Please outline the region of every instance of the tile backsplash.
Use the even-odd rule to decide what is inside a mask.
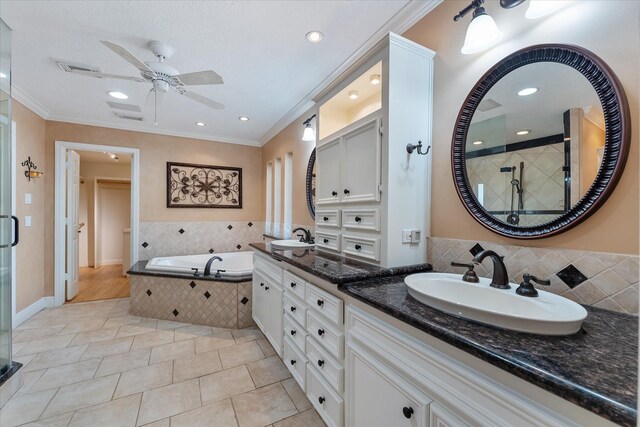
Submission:
[[[211,221],[207,222],[141,222],[139,238],[139,260],[148,260],[155,257],[163,256],[186,255],[243,251],[251,250],[249,244],[263,241],[264,223],[255,221]]]
[[[452,261],[469,263],[475,254],[484,249],[491,249],[503,256],[511,282],[518,283],[522,282],[522,275],[527,272],[537,277],[551,281],[551,287],[535,286],[541,289],[558,294],[580,303],[620,312],[638,315],[638,303],[639,257],[632,255],[553,248],[539,248],[500,244],[489,242],[439,238],[429,238],[428,251],[428,259],[436,271],[462,273],[464,268],[450,266]],[[486,258],[475,270],[480,277],[492,277],[492,261]]]

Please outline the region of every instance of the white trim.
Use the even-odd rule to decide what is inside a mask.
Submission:
[[[140,150],[135,148],[120,147],[63,141],[55,141],[55,195],[64,195],[66,150],[72,149],[74,150],[107,152],[131,154],[131,262],[135,264],[138,260],[139,218],[139,197],[140,185],[139,181],[140,167]],[[55,201],[54,230],[54,296],[56,307],[65,303],[65,226],[64,221],[66,197],[54,197]]]
[[[48,119],[50,115],[49,111],[41,104],[23,90],[18,87],[12,82],[11,89],[11,97],[44,119]]]
[[[15,316],[15,320],[12,327],[14,329],[20,325],[45,308],[54,307],[55,303],[54,297],[48,296],[49,297],[44,297],[36,301],[29,306],[19,312]]]
[[[17,129],[16,122],[12,120],[11,125],[11,151],[10,158],[11,164],[10,168],[11,196],[11,215],[17,215],[16,197],[17,193],[17,142],[17,137],[16,133]],[[17,280],[16,276],[17,266],[16,262],[17,256],[17,251],[15,245],[11,250],[11,302],[12,324],[16,323],[17,298],[16,294],[17,290]]]
[[[359,48],[311,91],[266,133],[259,140],[261,145],[265,144],[315,104],[314,99],[330,85],[349,69],[364,55],[372,49],[387,33],[392,32],[402,34],[428,13],[441,3],[444,0],[411,0],[391,18]]]
[[[123,259],[114,259],[112,260],[104,260],[100,261],[100,267],[105,266],[117,265],[121,265],[123,263]]]

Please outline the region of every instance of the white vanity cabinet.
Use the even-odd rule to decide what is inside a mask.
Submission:
[[[335,203],[340,201],[341,179],[341,148],[341,140],[339,137],[323,143],[316,148],[316,206],[320,206],[328,204]],[[318,173],[318,167],[322,167],[322,173]],[[318,215],[316,215],[316,220],[318,219]]]
[[[267,257],[254,252],[254,268],[252,284],[252,295],[253,299],[252,308],[252,316],[257,325],[271,344],[278,355],[282,357],[283,351],[283,295],[282,278],[283,270],[276,261],[271,260]]]

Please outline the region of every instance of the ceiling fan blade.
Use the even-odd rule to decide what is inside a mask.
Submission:
[[[220,110],[225,108],[224,104],[220,103],[198,94],[193,92],[183,91],[177,92],[193,100],[201,103],[213,109]]]
[[[206,70],[204,71],[181,74],[173,76],[173,77],[178,79],[183,85],[201,85],[224,84],[223,80],[221,76],[215,72],[211,70]]]
[[[108,78],[126,80],[138,82],[145,82],[146,80],[140,77],[126,76],[111,74],[106,73],[102,73],[87,71],[75,70],[71,72],[74,74],[79,74],[92,77],[101,78]]]
[[[153,70],[147,66],[144,62],[139,59],[132,53],[124,47],[109,41],[104,41],[104,40],[100,42],[113,51],[128,62],[140,70],[151,72],[153,73]]]

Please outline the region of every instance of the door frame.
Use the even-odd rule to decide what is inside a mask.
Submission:
[[[66,201],[65,180],[65,174],[66,150],[72,150],[106,152],[128,154],[132,155],[131,164],[131,259],[132,263],[136,263],[138,259],[139,201],[139,191],[140,151],[136,148],[122,147],[63,141],[55,141],[55,185],[54,189],[55,201],[54,230],[54,305],[59,306],[65,304],[65,225],[64,221]]]

